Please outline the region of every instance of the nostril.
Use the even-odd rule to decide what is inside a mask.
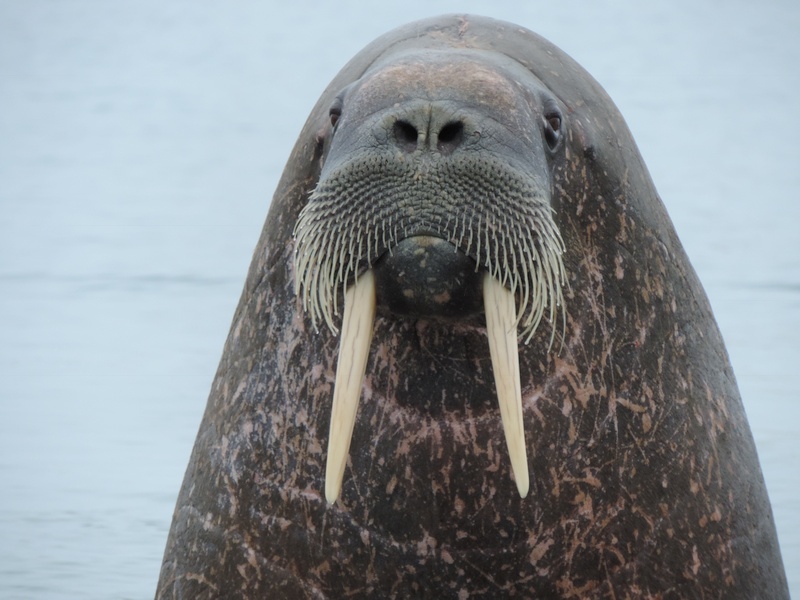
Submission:
[[[440,131],[438,136],[437,147],[440,152],[448,154],[453,152],[461,143],[463,139],[463,133],[464,127],[462,122],[449,122]]]
[[[397,142],[400,147],[409,152],[413,152],[416,149],[418,137],[418,132],[416,128],[406,121],[398,120],[394,125],[394,135]]]

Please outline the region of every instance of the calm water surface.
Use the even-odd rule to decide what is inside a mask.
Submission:
[[[800,209],[797,141],[800,137],[800,5],[794,2],[722,2],[678,0],[659,8],[631,0],[585,3],[491,3],[409,0],[381,3],[381,14],[364,14],[360,4],[345,0],[334,4],[226,2],[0,1],[0,495],[0,599],[150,598],[154,591],[173,506],[241,286],[277,180],[306,115],[329,80],[354,53],[379,34],[405,21],[461,9],[515,21],[545,35],[583,64],[607,89],[626,117],[687,250],[706,287],[728,345],[759,450],[794,596],[800,597],[800,502],[798,498],[800,407],[796,374],[800,368]]]

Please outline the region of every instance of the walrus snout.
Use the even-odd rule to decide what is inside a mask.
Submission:
[[[459,319],[478,314],[483,311],[483,301],[481,291],[482,272],[478,269],[475,261],[446,241],[437,237],[420,235],[405,239],[377,262],[374,268],[376,282],[377,304],[400,316],[452,318]]]
[[[330,422],[325,475],[325,496],[329,503],[335,502],[340,492],[362,386],[367,370],[377,308],[402,316],[462,319],[483,313],[502,424],[515,481],[521,498],[530,491],[522,407],[518,339],[530,341],[542,320],[550,324],[550,345],[556,334],[556,315],[562,314],[566,272],[562,258],[565,247],[551,202],[551,157],[558,148],[562,126],[557,103],[519,88],[516,66],[497,71],[468,54],[453,62],[451,55],[405,55],[401,62],[376,66],[339,93],[329,111],[329,137],[318,180],[295,223],[295,290],[315,324],[322,319],[340,338]]]

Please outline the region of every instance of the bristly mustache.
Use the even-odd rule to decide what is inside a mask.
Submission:
[[[555,335],[555,316],[559,305],[564,316],[562,289],[566,280],[562,256],[565,248],[543,185],[519,169],[493,159],[464,157],[411,163],[393,158],[376,156],[351,161],[321,179],[300,215],[294,231],[296,291],[316,325],[323,318],[333,332],[337,331],[332,317],[338,313],[339,289],[345,301],[331,414],[324,493],[331,504],[339,497],[371,342],[376,308],[376,287],[372,264],[406,237],[423,234],[439,236],[475,260],[476,270],[485,269],[481,282],[487,334],[501,416],[510,462],[521,498],[527,497],[529,485],[517,337],[519,327],[527,343],[546,312],[551,325],[551,346]]]
[[[566,278],[562,257],[565,247],[542,183],[499,160],[465,157],[458,160],[431,161],[422,165],[399,161],[393,157],[370,156],[349,162],[321,180],[313,191],[295,226],[295,290],[316,327],[323,320],[335,334],[338,330],[333,317],[339,314],[339,295],[356,277],[402,240],[413,235],[424,234],[440,237],[475,260],[477,267],[484,269],[517,296],[517,326],[525,342],[530,341],[545,313],[552,326],[551,345],[555,331],[556,314],[560,306],[563,315],[563,288]]]

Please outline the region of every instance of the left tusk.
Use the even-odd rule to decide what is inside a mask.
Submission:
[[[491,357],[502,421],[512,469],[520,496],[525,499],[529,490],[529,479],[522,409],[518,345],[516,330],[516,308],[514,295],[501,284],[498,280],[487,273],[483,280],[483,294],[489,344]]]

